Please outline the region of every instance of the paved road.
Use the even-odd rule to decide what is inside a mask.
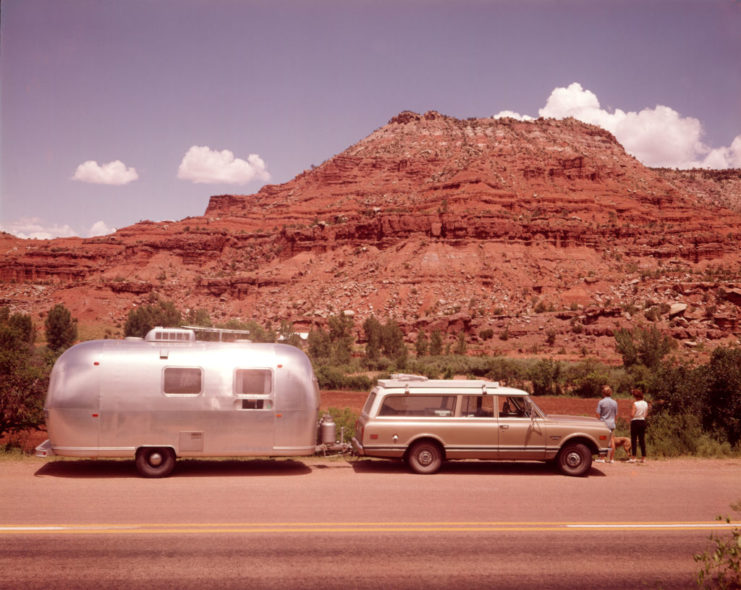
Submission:
[[[171,479],[149,481],[136,476],[132,462],[69,461],[46,463],[29,459],[0,462],[0,588],[201,588],[206,582],[215,588],[529,588],[693,588],[696,567],[691,555],[708,547],[709,533],[724,534],[714,517],[731,513],[730,504],[741,499],[741,461],[666,461],[641,466],[625,464],[601,465],[587,478],[566,478],[539,464],[454,463],[435,476],[410,475],[400,464],[374,461],[182,461]]]

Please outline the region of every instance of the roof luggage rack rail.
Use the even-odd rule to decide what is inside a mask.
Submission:
[[[399,373],[395,373],[390,375],[392,380],[411,382],[421,382],[428,381],[427,377],[420,375],[409,374]]]

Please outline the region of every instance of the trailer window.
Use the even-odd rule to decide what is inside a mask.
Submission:
[[[268,369],[251,369],[247,370],[237,370],[235,380],[235,393],[238,395],[260,395],[269,394],[272,390],[272,372]]]
[[[450,395],[393,395],[385,398],[382,406],[378,414],[380,416],[418,416],[451,417],[455,406],[456,396]]]
[[[202,370],[199,368],[164,368],[164,381],[163,388],[165,394],[196,395],[200,394],[202,390]]]

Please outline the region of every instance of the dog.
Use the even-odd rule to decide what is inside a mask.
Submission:
[[[618,448],[621,447],[624,449],[628,456],[631,456],[631,440],[627,437],[614,437],[614,443],[616,452]]]

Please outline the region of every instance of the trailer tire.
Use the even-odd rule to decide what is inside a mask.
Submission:
[[[439,445],[437,443],[427,440],[423,440],[413,444],[409,450],[407,456],[407,462],[412,471],[419,474],[432,474],[437,472],[441,467],[443,460],[443,455]]]
[[[176,459],[174,451],[170,448],[142,447],[137,450],[136,457],[136,466],[138,471],[141,476],[151,478],[160,478],[169,476],[172,472],[174,468]]]

